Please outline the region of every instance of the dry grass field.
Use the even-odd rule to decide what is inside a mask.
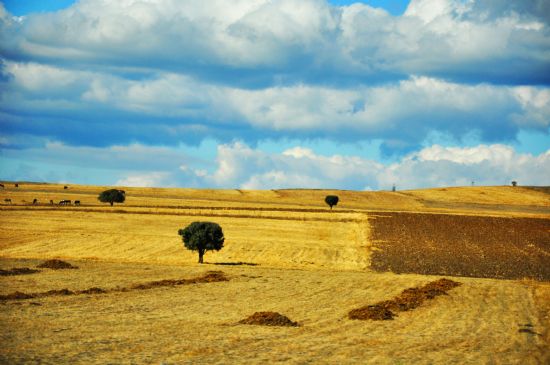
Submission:
[[[543,189],[503,187],[452,188],[397,192],[369,192],[302,190],[262,191],[126,188],[127,202],[110,207],[97,201],[97,195],[106,187],[24,183],[6,183],[0,195],[0,269],[28,268],[40,271],[0,277],[0,363],[91,364],[118,363],[213,364],[241,363],[478,364],[550,364],[550,195]],[[408,288],[419,287],[444,276],[462,284],[388,321],[348,320],[349,311],[393,298]],[[185,250],[177,230],[196,220],[213,220],[222,226],[226,239],[223,250],[205,254],[205,265],[197,265],[198,254]],[[239,324],[242,320],[259,311],[276,311],[299,323],[297,327],[280,327]],[[78,269],[61,270],[36,267],[42,262],[55,258],[74,264]],[[211,271],[221,271],[228,281],[189,282]],[[324,195],[337,194],[341,201],[331,212],[324,202]],[[62,199],[81,200],[81,206],[49,205]],[[5,299],[14,292],[29,294],[30,299]],[[139,285],[162,281],[148,290]]]

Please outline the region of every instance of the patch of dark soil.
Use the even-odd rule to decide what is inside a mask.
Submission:
[[[369,220],[372,228],[372,238],[378,250],[373,251],[371,258],[371,268],[377,271],[391,271],[397,273],[414,273],[432,275],[445,275],[505,279],[513,279],[530,278],[543,281],[550,281],[550,219],[536,218],[505,218],[497,217],[395,212],[388,212]]]
[[[37,296],[60,296],[75,295],[76,293],[70,290],[65,288],[66,289],[54,290],[49,290],[49,291],[37,294]]]
[[[436,281],[431,282],[421,287],[411,288],[406,289],[400,294],[393,299],[379,302],[373,305],[369,305],[353,310],[348,313],[348,318],[353,319],[364,320],[368,319],[375,320],[391,320],[396,315],[395,312],[404,311],[408,311],[416,308],[423,304],[426,300],[429,300],[441,295],[447,295],[447,291],[462,284],[448,279],[443,278]]]
[[[35,298],[37,296],[34,294],[28,294],[21,292],[17,291],[6,295],[0,295],[0,300],[19,300]]]
[[[394,316],[393,312],[384,306],[379,304],[370,305],[350,311],[348,314],[348,318],[353,319],[364,320],[368,319],[375,320],[392,320]]]
[[[169,279],[139,284],[130,287],[130,289],[139,290],[151,289],[152,288],[170,286],[186,285],[200,283],[206,283],[215,282],[228,281],[224,273],[220,271],[209,271],[203,276],[191,279],[179,279],[171,280]]]
[[[108,291],[98,287],[93,287],[88,289],[75,292],[78,294],[104,294]]]
[[[7,270],[0,269],[0,276],[5,276],[24,275],[36,273],[41,271],[40,270],[32,269],[24,267],[25,268],[14,268]]]
[[[109,290],[103,289],[98,287],[94,287],[84,290],[77,291],[75,292],[68,289],[52,290],[44,292],[28,294],[20,292],[16,292],[6,295],[0,295],[0,301],[13,300],[20,300],[43,297],[54,296],[62,296],[88,294],[104,294],[110,292],[126,292],[132,290],[137,290],[150,289],[158,287],[183,285],[201,283],[219,282],[228,280],[224,273],[220,271],[208,271],[202,276],[190,279],[163,280],[134,285],[129,288],[123,287],[119,287]]]
[[[47,268],[56,270],[59,269],[78,269],[78,267],[71,265],[71,264],[61,260],[55,259],[50,259],[52,260],[48,260],[37,266],[39,268]]]
[[[244,324],[252,325],[275,326],[286,326],[295,327],[299,326],[298,322],[293,322],[287,317],[276,312],[256,312],[247,318],[240,321],[237,323]]]

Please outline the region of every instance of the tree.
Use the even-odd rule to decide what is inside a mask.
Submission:
[[[334,206],[337,205],[339,200],[338,196],[333,195],[329,195],[325,197],[325,201],[327,205],[329,205],[332,210],[333,205]]]
[[[513,187],[516,187],[517,185],[517,181],[512,181],[511,183]]]
[[[105,203],[109,203],[112,207],[114,202],[121,203],[125,202],[125,191],[123,190],[113,189],[109,189],[99,194],[98,199],[100,201]]]
[[[182,236],[182,239],[186,248],[193,251],[198,251],[199,257],[199,263],[203,264],[203,258],[205,251],[210,251],[214,250],[219,251],[222,247],[223,249],[224,237],[222,229],[217,223],[211,222],[192,222],[190,225],[183,229],[178,230],[178,234]]]

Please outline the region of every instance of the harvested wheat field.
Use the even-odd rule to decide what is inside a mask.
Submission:
[[[111,207],[96,200],[105,187],[20,183],[18,189],[8,187],[1,193],[13,203],[0,206],[0,364],[44,363],[59,364],[149,363],[182,364],[248,363],[469,364],[550,364],[550,196],[544,189],[503,187],[453,188],[398,192],[365,192],[309,190],[278,190],[264,191],[126,188],[126,202]],[[206,253],[204,265],[197,264],[197,253],[185,250],[177,230],[197,220],[217,222],[224,229],[224,249]],[[332,211],[323,202],[327,194],[339,195],[340,201]],[[50,200],[80,200],[80,206],[50,204]]]

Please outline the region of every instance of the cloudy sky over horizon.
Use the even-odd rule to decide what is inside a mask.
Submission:
[[[502,185],[516,179],[520,185],[550,185],[550,2],[543,0],[506,1],[490,0],[334,1],[318,0],[120,0],[40,1],[0,1],[0,179],[130,186],[164,186],[262,189],[299,187],[368,190],[390,189],[394,183],[399,189],[469,185]]]

